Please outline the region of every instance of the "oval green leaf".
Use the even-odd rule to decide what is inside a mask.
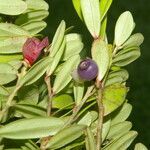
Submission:
[[[144,145],[141,143],[137,143],[135,146],[134,150],[148,150],[145,145]]]

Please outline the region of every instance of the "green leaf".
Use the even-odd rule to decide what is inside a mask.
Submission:
[[[58,28],[57,29],[57,30],[52,41],[52,42],[51,46],[49,50],[50,52],[50,56],[53,57],[54,57],[55,53],[56,54],[60,47],[62,43],[64,38],[65,30],[66,26],[65,21],[62,20]]]
[[[77,105],[81,102],[82,99],[84,94],[84,88],[85,90],[84,85],[85,84],[75,83],[74,84],[73,88],[74,92],[74,98]]]
[[[112,85],[105,88],[103,92],[103,102],[105,113],[105,115],[107,115],[117,109],[125,100],[125,99],[127,93],[127,89],[124,85],[118,84],[114,84],[116,85]]]
[[[20,27],[16,25],[9,23],[0,23],[0,38],[7,38],[12,37],[10,38],[21,37],[27,37],[25,38],[32,36],[29,34],[30,33],[26,31]]]
[[[0,63],[9,63],[10,61],[19,60],[23,59],[23,55],[19,54],[10,54],[8,55],[0,55]]]
[[[144,145],[141,143],[137,143],[135,146],[134,150],[148,150],[145,145]]]
[[[141,33],[137,33],[133,35],[123,44],[123,47],[130,47],[139,46],[143,43],[144,39],[144,37]]]
[[[36,117],[38,118],[26,119],[22,119],[9,123],[4,126],[0,128],[0,136],[3,137],[13,139],[29,139],[45,137],[47,136],[54,135],[61,129],[64,123],[61,119],[52,117]]]
[[[99,69],[98,79],[101,81],[105,75],[108,69],[109,63],[109,53],[107,44],[102,40],[100,39],[96,39],[98,40],[95,40],[92,46],[92,51],[91,49],[92,53],[92,54],[93,61],[94,59],[97,64]]]
[[[39,91],[38,87],[34,86],[30,85],[32,86],[27,86],[23,87],[19,90],[17,95],[19,100],[19,104],[35,104],[35,106],[38,102],[39,96]]]
[[[73,125],[71,126],[66,128],[56,134],[56,135],[52,137],[46,146],[46,148],[55,149],[61,148],[62,147],[70,143],[81,136],[82,135],[84,130],[85,130],[86,126],[82,125]]]
[[[13,61],[9,61],[8,64],[9,64],[14,68],[17,70],[19,70],[20,69],[22,65],[22,61],[18,60],[11,60]]]
[[[32,21],[28,23],[22,25],[21,27],[29,32],[30,32],[31,35],[34,35],[42,31],[47,25],[44,21]]]
[[[18,15],[24,12],[25,12],[25,11],[27,8],[27,4],[22,0],[13,0],[13,2],[12,4],[12,0],[0,0],[0,12],[1,14],[10,15]]]
[[[112,126],[111,127],[109,132],[107,136],[107,139],[112,140],[118,139],[119,138],[126,133],[128,133],[128,132],[132,127],[132,123],[127,121],[126,121],[119,123]]]
[[[122,66],[120,67],[125,66],[136,60],[139,56],[140,57],[141,54],[140,49],[139,47],[129,47],[131,48],[126,48],[122,50],[118,53],[116,54],[114,59],[113,60],[113,64],[117,66]]]
[[[4,86],[0,85],[0,95],[9,96],[9,92],[8,91]]]
[[[35,105],[23,104],[16,104],[18,105],[14,105],[15,110],[17,113],[18,114],[26,118],[31,118],[41,116],[46,116],[46,109],[44,109],[40,107]]]
[[[115,28],[115,42],[116,46],[120,47],[118,46],[120,46],[128,39],[132,32],[135,26],[135,25],[132,15],[129,11],[125,11],[127,12],[122,13],[117,21]]]
[[[70,34],[66,35],[66,46],[63,56],[63,60],[66,60],[70,58],[70,57],[80,53],[83,48],[84,44],[83,46],[82,40],[80,35],[73,33],[75,34]]]
[[[61,69],[58,73],[54,82],[53,90],[55,94],[56,94],[62,90],[71,80],[72,79],[71,74],[71,73],[75,67],[79,62],[80,58],[79,55],[76,55],[72,57],[66,61],[63,65]]]
[[[118,140],[117,140],[107,147],[102,150],[112,150],[117,149],[126,150],[130,145],[136,137],[137,136],[137,132],[135,131],[129,131],[129,132],[123,135],[122,137],[118,138]]]
[[[27,37],[23,37],[19,36],[15,37],[14,35],[14,37],[6,38],[2,40],[0,40],[0,54],[9,54],[18,53],[22,52],[22,49],[23,45],[27,39]]]
[[[23,76],[20,80],[18,84],[20,86],[25,85],[29,85],[35,82],[46,72],[48,65],[50,65],[51,61],[52,63],[52,58],[48,57],[44,58],[39,61],[30,68],[25,75],[26,76]]]
[[[93,133],[92,132],[90,129],[91,128],[87,128],[86,132],[86,136],[85,140],[86,144],[86,150],[95,150],[96,148],[96,144]]]
[[[93,37],[93,38],[97,39],[95,38],[99,37],[100,29],[100,13],[99,4],[99,0],[81,0],[81,7],[84,20],[87,27],[89,31]]]
[[[111,5],[113,0],[101,0],[100,2],[100,6],[101,18],[101,22],[103,20],[107,13],[107,12],[109,9]]]
[[[29,10],[48,10],[49,8],[48,2],[47,4],[44,0],[25,0],[25,1],[27,4]]]
[[[82,13],[80,0],[72,0],[72,2],[77,13],[81,20],[83,20],[83,18]]]
[[[17,71],[10,65],[6,63],[0,63],[0,85],[6,84],[10,82],[15,80],[17,77]]]
[[[60,95],[53,98],[52,103],[53,108],[58,108],[59,109],[64,108],[67,107],[67,110],[69,107],[66,106],[68,106],[72,104],[73,103],[73,99],[70,95],[66,94],[62,94],[64,95]]]
[[[34,21],[41,21],[48,16],[49,12],[48,14],[48,11],[44,10],[35,10],[37,11],[32,11],[21,15],[15,20],[15,24],[20,25],[21,25]]]
[[[61,46],[60,47],[58,51],[54,57],[51,65],[48,67],[47,72],[47,76],[49,76],[54,72],[60,61],[65,49],[66,42],[65,37],[64,39]]]
[[[107,15],[101,23],[100,36],[102,40],[105,40],[106,36],[106,32],[107,22]]]
[[[117,83],[122,83],[126,81],[129,77],[129,76],[128,72],[124,69],[120,69],[115,71],[110,72],[108,76],[106,81],[105,86],[107,86]]]
[[[126,103],[122,106],[120,107],[122,108],[120,108],[114,112],[111,116],[112,122],[111,120],[111,125],[117,124],[117,123],[125,121],[129,116],[132,110],[132,105],[128,103]]]

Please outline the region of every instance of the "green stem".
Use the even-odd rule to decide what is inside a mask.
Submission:
[[[102,101],[102,89],[101,87],[98,91],[98,99],[97,97],[98,110],[99,116],[97,126],[97,135],[96,146],[96,150],[101,150],[102,140],[102,135],[103,121],[104,113],[104,109]]]

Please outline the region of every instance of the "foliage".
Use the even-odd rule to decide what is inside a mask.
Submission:
[[[44,20],[48,15],[49,5],[43,0],[14,0],[13,5],[10,0],[0,1],[1,24],[0,22],[0,104],[1,108],[0,115],[1,126],[0,131],[0,148],[9,150],[14,149],[18,150],[51,149],[75,149],[100,150],[127,149],[138,134],[136,131],[131,131],[132,123],[126,120],[131,113],[132,107],[125,98],[129,90],[126,85],[126,81],[129,76],[128,72],[122,68],[137,59],[140,55],[140,46],[144,39],[141,33],[132,34],[135,25],[132,14],[128,11],[121,14],[116,23],[114,34],[114,40],[113,45],[109,43],[106,31],[107,23],[107,13],[113,0],[83,0],[73,0],[73,4],[77,13],[87,28],[92,37],[92,43],[90,51],[82,41],[82,36],[77,33],[71,33],[71,29],[67,29],[65,21],[61,21],[56,31],[51,44],[43,50],[43,53],[34,65],[30,66],[22,55],[22,47],[28,38],[44,36],[39,33],[47,26]],[[78,82],[73,73],[77,69],[79,62],[86,57],[90,57],[98,64],[99,72],[96,79],[88,82]],[[135,145],[135,150],[142,149],[147,149],[143,144],[139,143]],[[89,56],[85,55],[83,51],[89,51],[92,53]]]

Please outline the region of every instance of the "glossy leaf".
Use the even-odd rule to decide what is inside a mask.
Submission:
[[[66,25],[64,21],[61,21],[61,22],[58,28],[57,29],[53,39],[52,42],[51,46],[49,50],[50,50],[50,56],[53,57],[54,57],[55,53],[56,54],[60,47],[63,41],[65,32]]]
[[[60,47],[58,51],[54,57],[54,58],[50,66],[48,67],[47,72],[47,76],[50,76],[55,70],[60,61],[64,51],[65,50],[66,40],[64,39],[61,46]]]
[[[85,144],[86,142],[85,146],[86,144],[86,150],[95,150],[96,148],[96,144],[94,136],[91,130],[89,129],[91,128],[87,128],[86,133]]]
[[[47,1],[41,0],[25,0],[25,1],[27,4],[29,10],[40,10],[38,9],[43,10],[48,10],[49,8],[48,3],[45,2]]]
[[[92,55],[93,61],[94,59],[97,64],[99,69],[98,79],[101,81],[105,75],[108,69],[109,63],[109,53],[107,45],[103,40],[99,39],[95,40],[92,46]]]
[[[129,131],[129,132],[125,134],[120,138],[107,147],[102,150],[108,150],[119,149],[123,149],[123,150],[127,149],[136,137],[137,136],[137,132],[133,131]]]
[[[105,115],[107,115],[117,109],[125,100],[126,95],[127,93],[127,89],[124,85],[118,84],[114,85],[112,85],[105,88],[103,94],[103,102],[105,113]]]
[[[81,5],[80,0],[72,0],[74,7],[77,13],[81,20],[83,20],[82,12],[81,9]]]
[[[139,47],[132,47],[130,48],[124,49],[120,51],[120,52],[116,54],[114,59],[113,60],[113,64],[117,66],[122,66],[120,67],[125,66],[136,60],[139,56],[140,57],[141,54],[140,49]]]
[[[123,45],[123,47],[130,47],[139,46],[143,43],[144,39],[144,36],[140,33],[135,33],[137,34],[133,34]]]
[[[125,121],[129,116],[132,110],[132,105],[128,103],[126,103],[122,106],[120,107],[122,108],[120,108],[114,112],[115,113],[111,115],[111,120],[112,118],[111,125],[117,124],[117,123]]]
[[[79,59],[80,59],[79,55],[76,55],[72,57],[66,61],[63,65],[61,69],[57,75],[55,80],[54,83],[53,89],[54,93],[58,93],[59,92],[71,81],[72,77],[71,78],[71,73],[76,65],[79,63]]]
[[[100,7],[101,17],[101,21],[102,21],[107,13],[107,12],[109,9],[111,5],[113,0],[101,0],[100,3]]]
[[[141,143],[137,143],[135,146],[134,150],[148,150],[145,145],[144,145]]]
[[[94,38],[96,39],[99,35],[100,31],[100,13],[99,4],[99,0],[81,0],[81,7],[84,20],[87,27],[89,31],[93,37]]]
[[[29,85],[35,82],[36,81],[46,72],[48,65],[50,65],[51,61],[52,63],[52,58],[48,57],[47,57],[45,58],[44,58],[39,61],[28,70],[25,76],[24,76],[20,79],[19,86],[25,85]]]
[[[17,36],[19,37],[14,37],[6,38],[0,41],[0,54],[9,54],[18,53],[22,52],[22,49],[23,45],[27,39],[27,37],[23,37],[19,36],[21,37]]]
[[[73,125],[71,126],[66,128],[59,132],[54,136],[51,139],[46,146],[46,148],[55,149],[61,148],[62,147],[70,143],[81,136],[82,135],[84,130],[85,130],[86,126],[82,125]]]
[[[30,32],[31,35],[34,35],[42,31],[47,25],[44,21],[33,21],[28,23],[27,23],[21,26],[21,27],[29,32]]]
[[[118,19],[115,27],[115,42],[116,46],[120,46],[128,39],[132,32],[135,26],[135,25],[132,15],[129,11],[125,11],[127,12],[122,13]]]
[[[0,128],[0,136],[3,137],[13,139],[27,139],[38,138],[45,137],[51,135],[55,135],[62,127],[64,123],[61,119],[52,117],[36,117],[38,118],[26,119],[22,119],[15,121],[12,122]]]
[[[13,4],[11,0],[0,0],[0,12],[1,14],[10,15],[18,15],[24,12],[25,12],[25,11],[27,8],[27,4],[22,0],[13,0]]]
[[[17,77],[17,71],[10,65],[6,63],[0,63],[0,85],[6,84],[10,82],[15,80]]]

